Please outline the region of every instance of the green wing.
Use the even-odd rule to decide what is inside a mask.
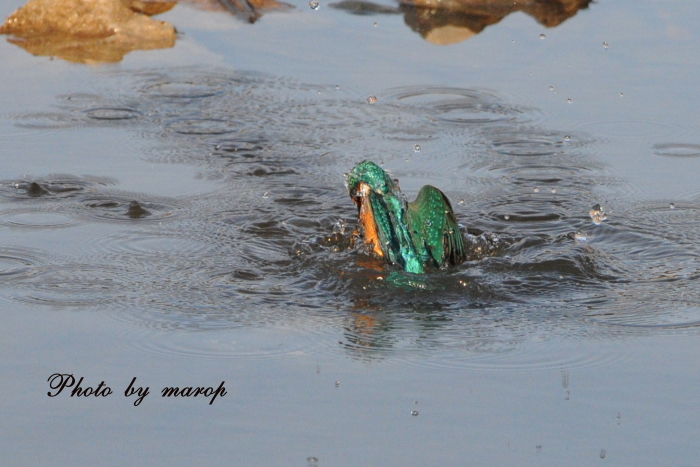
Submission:
[[[390,262],[401,265],[404,270],[408,272],[419,274],[425,272],[410,240],[410,235],[405,226],[400,200],[392,195],[381,196],[370,191],[369,200],[377,230],[377,236],[381,243],[380,247]]]
[[[465,258],[464,241],[449,201],[445,195],[438,189],[432,186],[427,185],[422,187],[415,201],[408,204],[407,215],[407,221],[413,244],[418,254],[424,262],[432,258],[438,266],[442,266],[446,263],[453,265],[461,263]]]
[[[373,218],[377,228],[377,236],[380,243],[380,247],[389,261],[393,263],[399,263],[397,240],[395,236],[388,208],[382,196],[378,195],[373,191],[369,193],[369,201],[372,211]]]

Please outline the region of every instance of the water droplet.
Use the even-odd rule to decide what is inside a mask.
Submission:
[[[509,220],[509,215],[504,215],[504,219],[507,220]]]
[[[552,188],[551,191],[551,193],[556,193],[557,191],[557,189],[556,188]]]
[[[537,453],[541,453],[542,449],[542,445],[536,445],[536,451]]]
[[[623,97],[624,95],[621,91],[619,94],[620,97]]]
[[[343,219],[339,219],[334,225],[334,233],[343,234],[345,233],[345,222]],[[282,224],[286,224],[286,222],[282,220]]]
[[[268,192],[264,192],[262,196],[263,198],[267,198],[269,197],[269,193]]]
[[[540,192],[539,191],[539,188],[538,187],[534,187],[533,191],[536,193]]]
[[[370,96],[366,99],[369,104],[373,104],[377,102],[377,97],[375,96]]]
[[[319,2],[314,0],[311,0],[309,3],[309,7],[313,10],[317,10],[319,7]]]
[[[338,86],[337,84],[335,87],[336,90],[339,90],[340,88],[339,84]]]
[[[571,141],[571,137],[568,135],[567,134],[564,138],[564,141],[568,142]]]
[[[335,387],[339,387],[340,386],[340,382],[338,381],[337,381],[334,383]]]
[[[673,210],[674,208],[675,210],[675,205],[674,203],[670,203],[669,208]]]
[[[599,455],[601,459],[604,459],[606,456],[606,451],[605,449],[601,449],[600,453]]]
[[[373,26],[376,27],[378,26],[378,23],[376,22],[374,22]]]
[[[540,34],[539,38],[542,40],[546,38],[545,34]]]
[[[515,43],[515,40],[511,40],[511,43]]]
[[[555,91],[555,90],[554,86],[549,85],[551,86],[549,86],[549,91]]]
[[[421,146],[417,144],[416,143],[413,147],[414,151],[417,153],[419,153],[421,150]]]
[[[425,223],[428,227],[432,226],[432,221],[429,219],[425,221]]]
[[[574,239],[578,241],[586,241],[587,239],[587,237],[585,233],[581,232],[576,232],[574,235]]]
[[[602,44],[604,49],[608,49],[609,48],[609,44],[607,42],[603,42],[603,44]]]
[[[458,203],[460,205],[464,205],[465,202],[464,199],[460,199]]]
[[[413,410],[412,412],[411,410],[411,415],[414,416],[418,416],[419,414],[419,412],[415,410]]]
[[[603,208],[600,204],[596,204],[590,209],[589,214],[595,225],[600,225],[603,221],[607,219],[607,215]]]
[[[568,104],[571,104],[572,103],[572,99],[570,98],[568,98],[567,101]]]
[[[321,94],[323,92],[320,90],[319,89],[318,94]]]

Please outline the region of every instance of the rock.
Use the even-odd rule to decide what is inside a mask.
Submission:
[[[167,12],[177,4],[177,1],[157,0],[130,0],[128,5],[133,11],[151,16]]]
[[[365,1],[355,0],[347,0],[329,5],[355,14],[384,14],[403,13],[405,23],[431,43],[443,45],[459,42],[479,33],[489,26],[499,22],[511,13],[521,11],[533,17],[545,27],[554,27],[573,16],[581,9],[586,9],[593,0],[399,0],[399,8],[395,10]]]
[[[143,11],[149,14],[166,11],[174,6],[175,2],[166,2],[119,0],[29,0],[26,4],[9,16],[0,28],[0,33],[14,36],[8,40],[35,55],[46,56],[56,56],[72,62],[87,63],[119,62],[125,54],[133,50],[146,50],[172,47],[175,42],[175,30],[173,26],[165,22],[154,20],[145,14],[139,13],[133,10]]]

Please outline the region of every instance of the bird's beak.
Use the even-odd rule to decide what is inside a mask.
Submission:
[[[383,257],[384,253],[381,248],[377,232],[377,228],[371,204],[369,201],[370,187],[366,183],[360,182],[353,191],[352,199],[358,207],[358,215],[360,224],[363,234],[365,244],[369,245],[373,253],[379,257]]]
[[[358,182],[353,188],[350,192],[351,194],[351,198],[358,208],[359,211],[363,202],[368,202],[367,197],[369,193],[369,186],[362,182]]]

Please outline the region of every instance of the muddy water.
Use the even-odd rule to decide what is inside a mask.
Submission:
[[[354,17],[341,10],[312,11],[305,5],[244,30],[227,16],[177,7],[168,18],[188,31],[175,50],[138,55],[123,65],[88,69],[24,57],[7,43],[1,51],[13,64],[5,75],[12,84],[4,110],[0,218],[0,288],[6,352],[2,431],[16,446],[6,454],[9,464],[103,460],[172,464],[202,462],[241,465],[457,464],[470,457],[479,465],[590,464],[609,461],[627,465],[693,465],[697,376],[700,257],[696,97],[685,77],[698,66],[681,53],[694,47],[681,2],[660,13],[653,3],[638,10],[590,9],[539,38],[541,28],[516,13],[465,42],[414,59],[430,46],[393,16]],[[426,183],[446,192],[466,233],[493,235],[488,250],[456,268],[389,282],[392,269],[349,246],[356,213],[343,184],[343,174],[368,157],[390,171],[410,198]],[[153,394],[137,409],[120,394],[134,375],[151,386],[227,383],[230,393],[210,407],[195,400],[172,401]],[[647,40],[647,33],[605,26],[607,49],[586,35],[585,29],[633,14],[639,24],[661,16],[670,40],[652,46],[679,54],[637,63],[633,58],[646,52],[624,40]],[[118,394],[102,401],[46,397],[46,377],[58,371],[80,374],[95,384],[106,379]],[[314,32],[327,62],[309,57],[309,49],[286,45],[284,58],[269,48],[289,37],[294,45],[309,46],[301,25]],[[369,27],[378,43],[340,26]],[[224,51],[235,33],[246,46]],[[682,72],[670,77],[662,73],[669,61]],[[470,52],[473,61],[456,66],[454,58]],[[226,63],[239,60],[247,64],[245,72]],[[15,426],[37,433],[19,437]]]

